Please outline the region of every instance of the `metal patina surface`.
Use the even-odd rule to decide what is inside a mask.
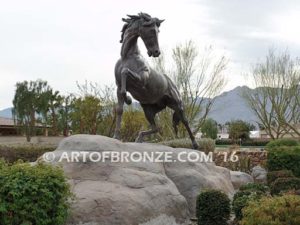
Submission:
[[[137,41],[140,36],[146,46],[149,57],[159,57],[160,51],[158,40],[159,27],[164,20],[152,17],[144,12],[137,15],[128,15],[128,18],[122,19],[125,23],[122,30],[121,43],[122,43],[121,52],[121,57],[116,64],[115,69],[115,76],[117,87],[117,95],[118,99],[116,128],[115,129],[114,138],[121,139],[120,130],[124,103],[131,104],[132,100],[127,94],[128,91],[142,106],[146,118],[151,125],[151,129],[146,131],[141,131],[136,139],[136,142],[143,142],[144,136],[158,132],[158,128],[155,122],[155,117],[157,113],[168,107],[174,110],[173,117],[173,127],[177,135],[177,127],[180,121],[184,124],[188,132],[192,142],[193,148],[197,149],[198,147],[185,115],[183,103],[180,94],[175,85],[167,75],[159,73],[150,67],[146,61],[142,56],[138,48]]]

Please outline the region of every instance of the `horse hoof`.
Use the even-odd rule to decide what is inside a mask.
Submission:
[[[193,149],[197,149],[195,150],[199,149],[199,145],[195,142],[193,144]]]
[[[139,137],[134,141],[137,143],[143,143],[143,138]]]
[[[125,102],[128,106],[129,105],[132,103],[132,100],[130,96],[126,96],[125,98]]]
[[[118,134],[114,134],[113,138],[119,140],[121,140],[121,136]]]

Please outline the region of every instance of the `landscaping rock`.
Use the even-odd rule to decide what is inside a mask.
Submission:
[[[216,166],[214,163],[196,162],[151,162],[147,160],[144,162],[112,162],[113,158],[107,158],[105,162],[92,162],[90,159],[83,163],[83,156],[77,157],[81,162],[67,162],[67,158],[62,156],[71,157],[74,151],[83,151],[103,153],[104,152],[145,152],[149,153],[156,152],[171,152],[174,159],[176,159],[179,153],[184,152],[190,153],[199,151],[188,149],[173,148],[156,144],[123,143],[117,140],[106,137],[95,135],[74,135],[61,141],[58,147],[54,152],[54,157],[53,164],[61,164],[69,180],[76,198],[72,205],[72,212],[67,225],[86,225],[90,224],[97,225],[128,225],[151,224],[149,221],[173,221],[163,225],[180,224],[188,224],[191,217],[195,217],[195,213],[196,197],[202,189],[209,188],[217,189],[221,190],[230,196],[235,192],[231,180],[232,176],[228,169]],[[60,162],[61,158],[65,158]]]
[[[267,171],[265,169],[258,165],[258,166],[253,167],[252,172],[251,174],[254,179],[255,182],[258,183],[267,183]]]
[[[250,175],[246,173],[238,171],[230,171],[231,179],[233,185],[236,190],[240,188],[241,186],[249,183],[253,183],[254,181],[253,177]]]

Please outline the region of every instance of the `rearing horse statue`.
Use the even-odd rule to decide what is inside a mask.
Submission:
[[[176,135],[178,131],[177,127],[180,121],[184,124],[188,132],[194,148],[197,150],[198,146],[184,113],[184,109],[180,94],[172,80],[167,75],[159,73],[150,67],[141,55],[137,45],[137,40],[140,36],[147,49],[149,57],[157,57],[161,54],[158,42],[158,36],[160,24],[164,21],[157,18],[153,18],[149,15],[145,13],[140,13],[137,15],[128,15],[128,18],[122,19],[125,23],[122,30],[121,43],[122,43],[121,52],[121,57],[116,64],[115,69],[115,76],[117,87],[117,96],[118,100],[117,111],[117,117],[114,138],[121,139],[120,130],[124,103],[131,104],[133,100],[127,94],[128,91],[135,99],[139,101],[143,109],[146,118],[151,126],[150,130],[140,132],[135,142],[143,142],[144,136],[158,132],[158,128],[155,122],[155,115],[159,112],[168,107],[174,110],[173,119],[173,125]]]

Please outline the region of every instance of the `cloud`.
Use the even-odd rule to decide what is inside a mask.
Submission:
[[[0,72],[2,80],[0,84],[0,109],[10,106],[14,93],[14,85],[17,81],[32,80],[39,78],[49,81],[50,85],[64,93],[76,91],[76,81],[83,82],[85,79],[105,84],[114,83],[114,65],[120,55],[120,31],[123,25],[121,18],[129,14],[135,14],[142,11],[166,20],[162,25],[160,36],[160,45],[168,51],[178,43],[193,39],[200,47],[211,45],[221,54],[226,54],[231,60],[227,73],[230,81],[227,88],[232,88],[237,85],[246,84],[241,74],[249,69],[249,65],[265,54],[270,46],[277,46],[281,48],[289,47],[293,55],[300,55],[300,35],[296,26],[299,19],[298,11],[300,4],[296,1],[265,0],[267,1],[251,0],[244,1],[236,0],[212,0],[208,1],[200,0],[166,0],[162,1],[156,0],[149,1],[131,0],[123,1],[115,0],[107,1],[79,0],[69,1],[47,0],[43,1],[33,0],[24,1],[18,0],[2,1],[0,8],[0,27],[1,31],[0,42]],[[140,42],[141,50],[145,52],[144,46]]]

